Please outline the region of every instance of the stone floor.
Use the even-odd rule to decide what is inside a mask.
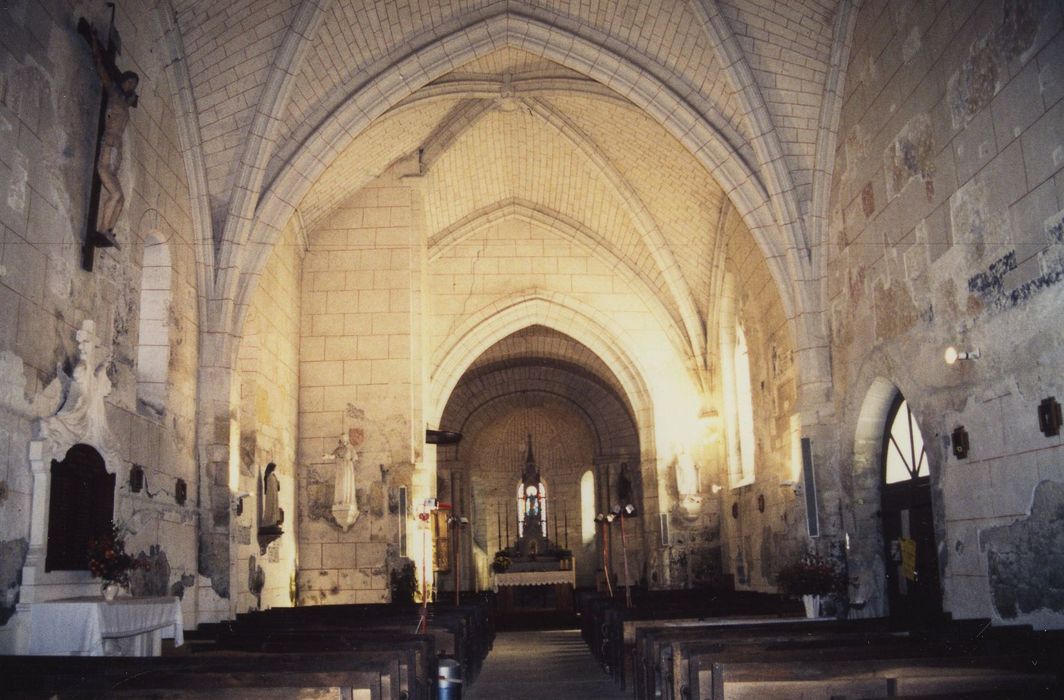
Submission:
[[[578,630],[500,631],[476,682],[463,693],[463,700],[608,700],[629,698],[617,685],[612,682],[590,653]]]

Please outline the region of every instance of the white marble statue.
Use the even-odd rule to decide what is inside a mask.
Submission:
[[[97,360],[98,342],[93,321],[85,320],[76,334],[79,357],[71,377],[61,406],[55,415],[43,418],[41,422],[41,436],[48,444],[52,455],[62,456],[73,444],[82,443],[91,445],[101,452],[111,469],[109,454],[113,452],[112,439],[107,424],[105,398],[111,393],[112,385],[107,375],[107,362]],[[60,367],[58,374],[60,379],[65,377]]]
[[[358,453],[351,444],[346,430],[341,436],[338,445],[332,454],[322,456],[325,461],[336,461],[336,471],[333,501],[331,511],[336,521],[344,531],[348,530],[358,518],[360,514],[357,501],[356,484],[356,466],[358,459]]]
[[[676,448],[676,475],[677,487],[680,497],[686,501],[693,501],[699,498],[699,475],[697,466],[685,447],[681,445]]]

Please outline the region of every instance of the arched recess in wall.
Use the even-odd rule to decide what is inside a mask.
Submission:
[[[942,593],[938,557],[938,540],[935,534],[930,473],[931,469],[924,447],[923,436],[908,401],[900,393],[894,398],[883,429],[883,456],[880,467],[882,489],[881,506],[888,600],[892,617],[914,620],[933,619],[942,613]]]
[[[851,588],[851,602],[864,606],[856,613],[863,616],[883,616],[887,610],[886,580],[881,513],[881,466],[883,459],[884,429],[900,391],[892,382],[882,377],[877,377],[872,382],[861,405],[856,427],[852,465],[854,524],[848,560],[851,576],[857,580],[856,591]]]
[[[152,232],[145,238],[141,274],[140,313],[138,328],[137,363],[137,403],[139,411],[158,416],[163,415],[165,411],[170,351],[169,332],[169,314],[172,290],[172,273],[171,254],[167,243],[158,233]]]

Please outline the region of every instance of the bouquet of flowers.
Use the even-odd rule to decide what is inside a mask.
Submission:
[[[794,596],[812,595],[817,596],[827,595],[839,589],[842,575],[833,561],[817,554],[806,554],[797,562],[784,567],[778,572],[777,581],[780,589],[784,594]]]
[[[117,584],[124,588],[128,588],[130,581],[129,575],[130,571],[139,568],[137,560],[125,551],[125,544],[117,525],[112,522],[108,531],[101,536],[90,540],[88,547],[88,561],[89,569],[94,576],[102,579],[106,582]]]
[[[512,564],[512,560],[507,555],[502,552],[498,552],[495,557],[491,565],[494,572],[501,573],[509,569]]]

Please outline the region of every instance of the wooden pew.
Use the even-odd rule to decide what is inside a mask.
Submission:
[[[248,654],[320,654],[347,653],[363,659],[397,660],[398,666],[398,691],[412,698],[430,698],[435,681],[437,659],[433,636],[399,633],[389,630],[365,630],[355,631],[341,628],[255,629],[238,628],[219,635],[210,654],[216,655],[237,652]]]
[[[270,689],[287,688],[291,697],[305,694],[314,697],[340,696],[389,700],[403,700],[407,697],[399,691],[398,657],[379,655],[375,658],[342,653],[338,654],[224,655],[141,658],[91,657],[0,657],[3,697],[72,699],[108,697],[151,697],[157,691],[167,697],[180,697],[186,692],[192,697],[253,697]]]
[[[1061,653],[1055,639],[1032,634],[983,639],[926,638],[890,634],[863,636],[859,642],[846,636],[780,640],[774,637],[680,644],[680,652],[687,657],[688,672],[684,683],[674,683],[666,697],[702,700],[725,698],[741,692],[751,693],[744,697],[767,697],[766,693],[779,690],[783,698],[798,688],[794,684],[805,683],[802,693],[813,697],[837,695],[884,697],[880,690],[908,683],[908,691],[952,691],[962,680],[972,688],[992,689],[989,684],[1000,683],[1015,691],[1056,685],[1054,671],[1059,668]],[[922,679],[923,687],[905,676],[905,669],[919,669],[910,675]],[[760,680],[766,684],[756,691],[752,690]],[[854,687],[844,690],[852,680]]]
[[[418,628],[421,612],[421,607],[381,605],[325,605],[294,608],[282,608],[238,615],[237,619],[228,625],[227,629],[295,627],[311,625],[353,629],[390,629],[412,632]],[[453,656],[462,667],[464,676],[469,680],[474,680],[493,642],[495,631],[491,597],[484,596],[457,607],[436,604],[429,607],[429,619],[428,632],[436,637],[437,653]]]
[[[713,589],[681,591],[639,591],[635,594],[633,608],[623,608],[620,600],[606,599],[602,602],[586,601],[588,611],[594,619],[589,621],[592,651],[623,689],[634,671],[633,658],[636,628],[668,621],[684,621],[693,622],[708,618],[737,617],[760,617],[776,619],[786,616],[796,617],[802,612],[799,603],[774,594]]]
[[[718,618],[711,620],[673,625],[646,626],[636,630],[636,641],[633,647],[633,661],[636,698],[653,698],[659,693],[663,684],[673,684],[675,680],[687,678],[687,659],[683,653],[674,653],[677,646],[684,644],[715,644],[752,639],[771,639],[779,641],[809,639],[826,635],[858,641],[871,634],[883,634],[892,628],[885,620],[844,621],[795,619],[789,620],[755,618]]]
[[[812,662],[806,659],[789,662],[777,660],[765,662],[727,662],[714,664],[708,684],[699,688],[698,698],[741,700],[789,700],[793,698],[865,698],[906,697],[936,694],[1004,693],[1011,697],[1029,697],[1036,694],[1049,695],[1058,689],[1057,678],[1049,669],[1032,670],[1020,659],[999,656],[949,657],[921,657],[857,660],[823,660]]]
[[[262,635],[294,634],[306,629],[346,631],[352,634],[369,634],[373,632],[392,634],[408,634],[417,629],[420,618],[419,609],[412,608],[397,611],[386,606],[314,606],[294,609],[279,609],[242,615],[224,629],[212,631],[211,637],[231,645],[238,634],[248,641]],[[494,628],[488,615],[483,610],[487,605],[431,610],[427,634],[435,639],[436,653],[451,656],[462,666],[464,676],[470,681],[475,678],[493,640]]]

